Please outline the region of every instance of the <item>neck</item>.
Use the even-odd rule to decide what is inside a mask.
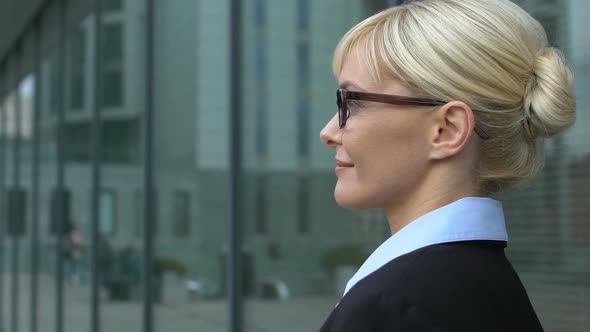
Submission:
[[[423,181],[415,186],[412,191],[403,196],[407,198],[401,200],[397,198],[388,205],[385,209],[385,213],[387,217],[391,233],[394,234],[402,228],[414,220],[427,213],[465,197],[484,197],[475,182],[470,178],[466,178],[464,174],[453,174],[457,172],[446,172],[442,167],[440,171],[432,170],[429,175],[425,176]]]

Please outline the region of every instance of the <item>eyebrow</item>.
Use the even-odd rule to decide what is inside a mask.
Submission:
[[[346,80],[339,84],[339,88],[344,89],[348,89],[352,88],[356,90],[357,91],[369,91],[361,87],[357,84],[356,83],[349,80]]]

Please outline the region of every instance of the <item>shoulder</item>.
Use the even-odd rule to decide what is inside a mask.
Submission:
[[[505,242],[497,241],[465,241],[460,242],[437,244],[422,248],[409,254],[403,271],[400,270],[399,263],[394,259],[383,267],[382,274],[401,273],[406,278],[406,282],[433,284],[439,287],[448,284],[457,284],[457,280],[477,280],[481,279],[494,280],[502,276],[512,278],[516,276],[504,252]],[[389,285],[390,288],[396,285]]]
[[[404,293],[425,291],[434,287],[438,290],[460,287],[464,289],[470,285],[463,282],[472,282],[479,285],[479,281],[497,280],[502,277],[512,280],[517,277],[504,253],[505,242],[496,241],[466,241],[431,245],[414,251],[396,258],[389,262],[357,284],[358,288],[364,288],[363,293],[370,289],[375,292],[392,292],[403,291]]]
[[[493,328],[505,328],[504,322],[516,319],[539,324],[521,283],[504,254],[504,243],[484,241],[464,242],[432,245],[396,258],[355,285],[342,300],[338,308],[338,316],[349,317],[343,320],[358,322],[359,316],[364,325],[372,326],[375,331],[387,330],[393,328],[409,331],[431,331],[452,329],[460,332],[463,328],[482,331],[488,331]]]

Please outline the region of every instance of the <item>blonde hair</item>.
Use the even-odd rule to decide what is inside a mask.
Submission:
[[[575,99],[573,93],[573,77],[562,53],[556,48],[548,47],[546,34],[542,26],[519,6],[507,0],[417,0],[380,12],[358,24],[345,34],[336,48],[333,64],[334,73],[338,77],[349,53],[356,47],[363,47],[367,52],[367,65],[376,81],[381,81],[386,77],[393,77],[401,81],[416,96],[463,101],[473,109],[477,125],[492,137],[481,143],[479,163],[475,172],[485,191],[490,194],[503,189],[523,186],[543,167],[542,141],[537,138],[552,137],[575,122]]]

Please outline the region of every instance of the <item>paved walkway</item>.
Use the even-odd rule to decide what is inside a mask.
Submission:
[[[337,301],[335,298],[317,297],[306,297],[280,301],[248,300],[244,303],[247,332],[292,332],[317,331]],[[228,321],[227,300],[196,300],[189,303],[181,279],[176,282],[172,277],[165,286],[165,293],[163,303],[154,306],[154,317],[155,331],[194,332],[228,332]],[[142,302],[111,302],[102,298],[101,303],[101,331],[141,332],[142,328]],[[65,284],[65,317],[64,322],[65,332],[79,332],[90,331],[90,288],[86,285]],[[39,332],[55,332],[55,282],[52,276],[42,275],[40,279],[39,306]],[[19,283],[19,321],[18,332],[30,332],[30,277],[22,274]],[[4,332],[8,332],[11,319],[10,302],[11,296],[10,279],[5,277],[4,312]]]
[[[521,274],[538,314],[547,332],[590,332],[590,287],[587,286],[549,283],[542,280],[536,281]],[[317,296],[291,299],[283,302],[279,301],[247,300],[245,305],[246,332],[298,332],[317,331],[338,299]],[[228,321],[227,302],[223,300],[200,300],[188,302],[182,281],[171,278],[166,281],[163,304],[154,305],[154,316],[155,331],[192,332],[228,332]],[[101,307],[101,331],[139,332],[142,330],[142,302],[117,303],[103,299]],[[87,285],[77,285],[65,284],[65,332],[82,332],[89,331],[90,314],[90,291]],[[39,307],[39,332],[55,332],[55,283],[53,277],[43,274],[40,278]],[[19,323],[18,332],[30,332],[30,278],[26,275],[21,275],[19,289]],[[4,327],[9,328],[11,314],[10,309],[11,292],[9,278],[5,278],[4,311]]]

